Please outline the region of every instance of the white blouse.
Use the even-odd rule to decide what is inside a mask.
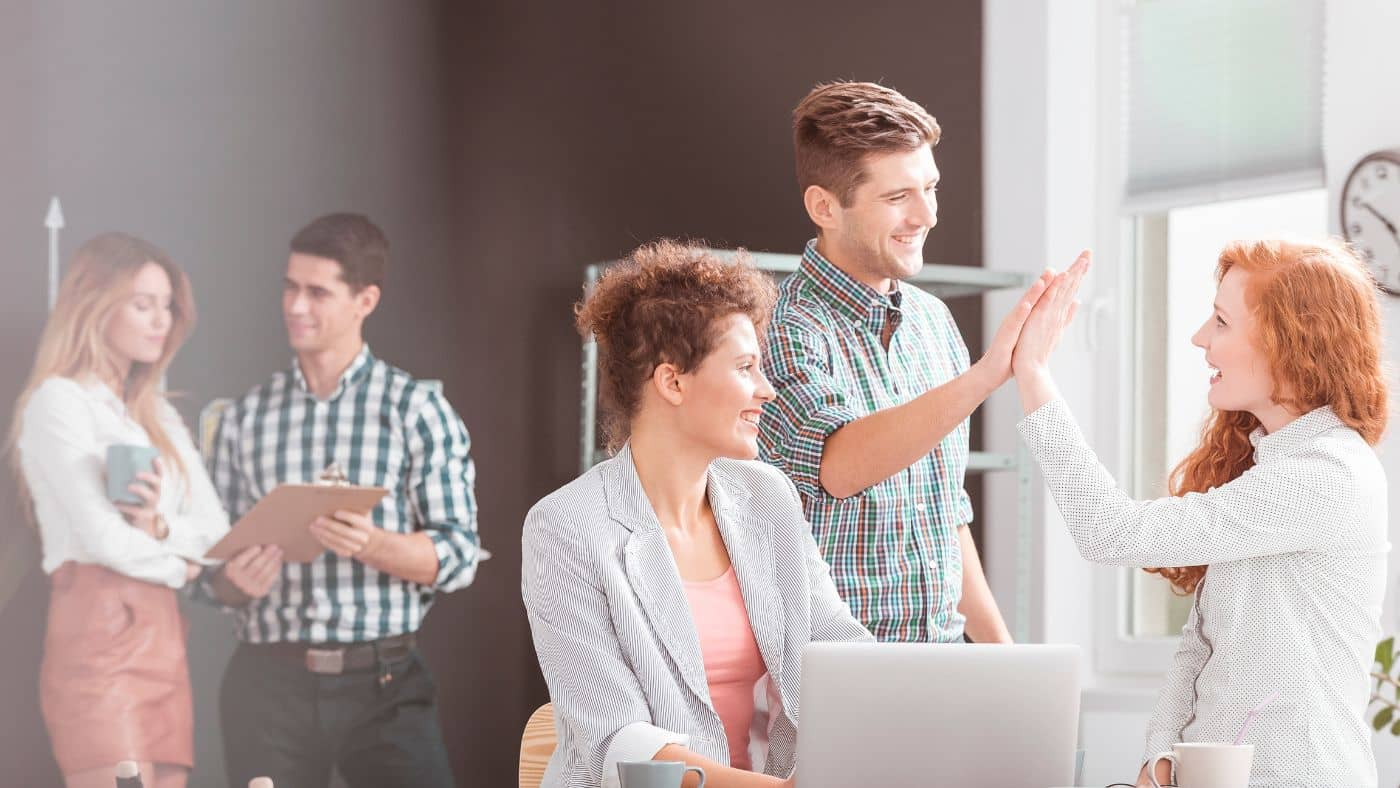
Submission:
[[[161,542],[128,523],[108,498],[105,487],[106,447],[121,443],[151,445],[146,431],[128,416],[123,402],[103,383],[55,377],[47,379],[33,392],[23,412],[18,446],[21,468],[33,502],[42,542],[43,570],[50,574],[66,561],[101,565],[134,578],[179,589],[186,583],[186,559],[198,561],[229,529],[229,522],[188,431],[174,407],[162,400],[160,420],[186,469],[187,479],[177,478],[174,464],[167,461],[158,508],[169,524],[170,535]]]
[[[1276,691],[1280,694],[1253,722],[1245,741],[1256,745],[1250,785],[1355,788],[1378,784],[1369,728],[1364,718],[1386,580],[1387,484],[1375,451],[1326,406],[1304,415],[1270,436],[1258,430],[1251,436],[1256,464],[1238,478],[1209,491],[1149,501],[1134,501],[1121,491],[1087,445],[1064,402],[1056,400],[1036,410],[1019,425],[1083,558],[1100,563],[1138,567],[1208,566],[1147,732],[1146,756],[1169,749],[1175,742],[1232,742],[1252,708]]]

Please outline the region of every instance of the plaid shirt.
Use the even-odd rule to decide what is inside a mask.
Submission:
[[[964,421],[929,454],[901,472],[849,498],[837,499],[820,487],[819,471],[826,438],[848,422],[910,400],[966,371],[969,355],[948,309],[939,299],[915,287],[897,288],[885,296],[851,277],[820,255],[811,240],[798,270],[783,281],[769,328],[764,370],[778,393],[761,418],[761,457],[784,471],[797,485],[816,540],[830,566],[837,587],[855,615],[877,638],[888,641],[945,642],[962,640],[964,618],[957,610],[961,595],[962,567],[958,527],[972,521],[972,507],[963,486],[968,456],[968,421]],[[887,352],[880,339],[887,323],[894,329]]]
[[[355,560],[341,558],[328,551],[307,564],[284,563],[281,580],[267,596],[239,611],[239,638],[246,642],[363,642],[417,630],[436,592],[448,592],[467,586],[474,578],[479,557],[473,465],[468,453],[470,442],[464,425],[439,391],[374,358],[366,345],[342,376],[334,393],[326,400],[316,400],[296,363],[256,388],[223,414],[210,473],[232,520],[240,517],[280,483],[311,483],[330,462],[338,462],[352,484],[386,487],[390,492],[370,514],[377,526],[398,533],[428,532],[440,564],[436,581],[430,588],[383,573]]]

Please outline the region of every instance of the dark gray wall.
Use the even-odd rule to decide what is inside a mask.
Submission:
[[[577,472],[578,344],[569,318],[585,263],[614,257],[661,234],[774,251],[796,252],[810,234],[793,180],[788,122],[791,107],[817,80],[880,79],[929,106],[943,125],[941,219],[926,248],[930,262],[978,264],[980,256],[980,4],[974,0],[932,3],[648,3],[637,0],[571,3],[322,0],[283,2],[6,2],[0,9],[0,260],[7,285],[0,293],[0,402],[10,403],[28,366],[43,317],[44,208],[50,194],[62,195],[70,221],[63,252],[102,229],[125,229],[159,242],[191,272],[202,324],[171,372],[188,417],[208,398],[240,392],[289,360],[278,312],[279,281],[289,234],[318,213],[336,209],[364,210],[385,226],[396,253],[382,311],[371,320],[368,337],[378,353],[419,376],[440,378],[473,434],[484,543],[496,553],[471,589],[440,599],[424,628],[424,647],[441,687],[443,725],[461,785],[514,785],[519,728],[544,696],[519,598],[519,526],[529,505]],[[56,784],[34,690],[47,590],[39,571],[29,571],[0,617],[7,643],[0,673],[0,755],[7,786]],[[229,623],[208,611],[194,610],[191,649],[200,725],[198,786],[220,786],[214,690],[232,642]],[[6,545],[24,544],[9,480],[0,485]],[[953,305],[971,346],[978,346],[979,310],[970,302]]]
[[[450,225],[454,220],[447,59],[438,3],[349,0],[232,3],[142,0],[119,2],[0,3],[0,117],[4,118],[0,237],[7,286],[3,291],[3,419],[29,365],[44,313],[45,238],[41,221],[50,194],[60,195],[69,222],[61,243],[65,257],[96,232],[120,228],[162,245],[190,273],[200,312],[200,325],[168,376],[188,420],[212,397],[240,394],[291,359],[280,318],[281,279],[292,232],[320,213],[341,209],[365,211],[382,224],[391,239],[395,259],[381,312],[367,330],[375,350],[416,374],[436,378],[450,357],[461,296],[439,285],[454,262]],[[0,724],[1,785],[43,786],[54,780],[34,689],[46,593],[41,573],[32,571],[0,618],[7,640],[0,689],[7,713]],[[198,717],[196,787],[223,784],[216,710],[216,688],[233,643],[231,620],[209,609],[192,608],[190,648]],[[7,479],[7,526],[17,520]]]
[[[584,263],[612,259],[659,235],[687,235],[760,250],[796,253],[811,234],[794,181],[789,123],[791,108],[818,81],[845,78],[881,80],[929,106],[945,130],[936,154],[942,172],[941,219],[925,250],[931,262],[979,264],[981,240],[981,14],[979,2],[750,2],[668,3],[616,0],[590,3],[510,4],[453,10],[460,197],[457,244],[466,256],[453,285],[458,291],[494,294],[487,309],[466,315],[458,355],[484,370],[462,389],[467,411],[491,414],[472,423],[483,453],[479,481],[498,564],[484,568],[474,595],[458,595],[434,614],[468,607],[473,621],[497,611],[496,637],[484,644],[471,629],[429,627],[432,645],[486,667],[491,683],[479,689],[485,705],[443,709],[448,730],[472,732],[458,742],[460,762],[482,769],[482,785],[512,785],[514,746],[509,739],[544,696],[518,600],[518,525],[532,503],[576,475],[578,349],[569,306],[579,295]],[[980,311],[975,301],[953,304],[970,346],[980,347]],[[439,677],[451,694],[480,679],[462,671]]]

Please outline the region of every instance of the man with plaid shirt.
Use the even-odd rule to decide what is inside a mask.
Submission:
[[[458,590],[472,582],[480,556],[468,432],[439,390],[375,358],[362,338],[363,321],[377,306],[389,248],[382,232],[362,215],[333,214],[314,221],[294,237],[284,283],[283,312],[296,362],[257,387],[224,414],[210,471],[232,519],[238,518],[281,483],[312,483],[333,463],[351,484],[385,487],[390,493],[367,515],[344,511],[314,521],[309,528],[327,551],[307,564],[284,564],[276,547],[255,547],[234,558],[200,584],[206,593],[238,612],[240,644],[224,676],[220,705],[229,785],[245,785],[253,776],[266,775],[278,785],[325,786],[334,765],[351,786],[451,786],[453,781],[437,717],[434,683],[415,646],[415,634],[436,593]]]
[[[798,488],[816,540],[831,568],[833,580],[854,613],[880,640],[926,642],[1011,642],[1010,635],[989,589],[968,526],[974,514],[963,485],[968,455],[968,418],[975,408],[1010,377],[1012,352],[1021,327],[1047,283],[1041,276],[1002,324],[984,357],[973,363],[946,306],[932,295],[900,283],[921,269],[923,240],[936,223],[938,171],[931,152],[941,130],[925,109],[883,85],[843,82],[816,87],[793,112],[796,167],[806,209],[817,230],[797,271],[784,281],[768,330],[764,370],[777,392],[761,418],[761,456],[788,474]]]

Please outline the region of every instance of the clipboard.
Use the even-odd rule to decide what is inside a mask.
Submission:
[[[309,526],[318,516],[331,516],[337,509],[368,514],[388,493],[386,488],[319,484],[283,484],[275,488],[234,524],[229,532],[205,554],[207,558],[224,561],[253,545],[272,544],[282,548],[284,561],[302,564],[313,560],[327,550],[310,532]]]

